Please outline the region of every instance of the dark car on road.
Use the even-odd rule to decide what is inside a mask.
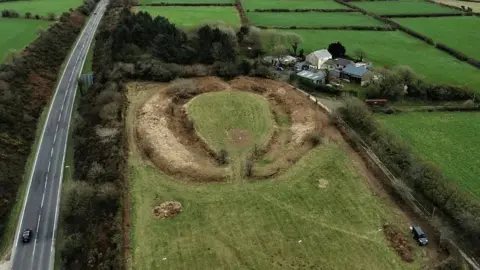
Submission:
[[[412,227],[413,238],[417,241],[420,246],[426,246],[428,243],[427,235],[425,233],[420,227],[415,225],[415,226]]]
[[[30,242],[31,238],[32,238],[33,232],[31,229],[27,229],[23,231],[22,236],[22,241],[25,243]]]

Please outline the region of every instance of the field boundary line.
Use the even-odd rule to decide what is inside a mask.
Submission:
[[[165,6],[169,7],[171,6],[176,7],[174,6],[181,7],[232,7],[236,5],[233,3],[211,3],[207,2],[203,3],[170,3],[162,2],[160,3],[141,4],[133,5],[134,7],[145,6],[158,7]]]
[[[305,26],[267,26],[257,25],[255,26],[261,29],[269,29],[292,30],[336,30],[357,31],[395,31],[395,29],[389,26],[311,26],[313,27]]]
[[[355,144],[354,148],[358,149],[363,154],[362,156],[369,159],[375,167],[376,166],[390,183],[389,183],[395,192],[401,197],[404,202],[416,212],[419,217],[423,219],[432,215],[422,203],[410,192],[406,194],[404,190],[400,190],[405,184],[394,175],[361,137],[361,136],[357,133],[342,119],[338,117],[340,127],[337,127],[344,137],[348,137],[347,141],[351,141]],[[471,254],[461,247],[451,239],[445,237],[446,243],[446,247],[449,252],[456,251],[474,270],[480,270],[480,265]],[[333,116],[334,112],[315,97],[304,91],[298,88],[294,88],[306,96],[316,104],[330,116]],[[427,223],[431,223],[430,220],[426,219]]]
[[[480,16],[480,13],[475,13],[471,12],[473,13],[429,13],[409,14],[384,14],[380,15],[381,17],[386,18],[425,18],[446,17],[463,17],[476,16]]]
[[[424,35],[409,28],[405,27],[400,24],[372,12],[370,12],[360,7],[354,5],[344,0],[333,0],[336,2],[356,10],[366,15],[376,19],[393,27],[411,36],[421,40],[439,50],[452,56],[458,60],[466,63],[480,70],[480,61],[474,58],[468,56],[452,48],[441,43],[437,42],[430,38]]]

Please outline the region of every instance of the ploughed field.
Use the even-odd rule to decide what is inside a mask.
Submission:
[[[204,23],[214,23],[218,21],[221,21],[229,25],[240,26],[240,18],[234,7],[216,7],[212,6],[204,7],[194,7],[172,6],[163,6],[159,7],[149,6],[136,7],[138,11],[144,11],[150,13],[152,17],[161,16],[168,18],[170,22],[174,23],[180,27],[194,27]]]
[[[1,35],[0,44],[0,63],[3,63],[7,61],[12,60],[12,53],[15,52],[19,53],[22,49],[36,38],[40,29],[46,29],[52,22],[32,20],[4,18],[0,18],[0,31]]]
[[[418,0],[404,0],[400,1],[378,1],[356,2],[354,4],[359,7],[371,12],[381,15],[392,14],[420,14],[443,13],[459,13],[459,11],[424,1]]]
[[[431,38],[435,41],[446,45],[466,55],[475,59],[480,60],[480,37],[479,33],[480,25],[480,19],[476,17],[449,17],[427,18],[408,18],[394,19],[394,21],[404,26]]]
[[[364,165],[354,151],[350,149],[322,111],[305,97],[284,83],[256,78],[237,78],[229,83],[210,77],[191,80],[174,81],[170,84],[142,83],[128,83],[129,108],[127,114],[127,129],[129,133],[129,178],[132,202],[132,251],[131,266],[135,269],[292,269],[315,269],[320,266],[325,269],[420,269],[427,260],[425,250],[416,247],[408,233],[409,224],[404,215],[381,196],[375,196],[367,183]],[[385,223],[395,224],[412,245],[413,263],[405,263],[390,245],[383,232]],[[175,201],[181,204],[181,211],[168,218],[160,218],[154,209],[166,201]],[[226,150],[227,155],[218,155]]]
[[[451,179],[455,180],[458,185],[464,190],[470,193],[478,199],[480,199],[480,181],[477,180],[480,173],[480,155],[476,148],[480,141],[478,134],[480,127],[479,115],[475,112],[441,112],[429,113],[415,112],[413,113],[402,113],[389,116],[383,115],[378,117],[382,123],[412,145],[412,148],[427,160],[435,164]]]
[[[253,25],[260,26],[291,26],[304,27],[327,26],[384,26],[384,24],[372,18],[356,12],[343,12],[345,13],[338,12],[316,13],[312,12],[302,13],[297,13],[291,12],[287,13],[253,12],[248,12],[247,15]]]

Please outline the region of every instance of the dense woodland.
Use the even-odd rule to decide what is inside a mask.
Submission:
[[[18,199],[19,188],[22,181],[28,181],[29,172],[25,172],[28,157],[31,153],[38,121],[41,114],[52,95],[61,66],[83,25],[85,20],[84,14],[78,11],[74,11],[62,15],[57,23],[53,24],[48,30],[41,32],[38,38],[24,49],[20,55],[16,55],[10,63],[0,65],[0,185],[2,189],[0,196],[0,237],[2,237],[13,206]],[[18,217],[13,217],[16,221]]]

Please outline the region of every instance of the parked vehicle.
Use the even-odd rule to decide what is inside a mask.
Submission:
[[[410,229],[412,229],[413,237],[418,243],[421,246],[426,246],[428,243],[427,235],[424,232],[419,226],[415,225]]]
[[[22,242],[27,243],[28,241],[29,243],[32,237],[33,233],[33,231],[31,229],[27,229],[23,231],[22,236]]]

